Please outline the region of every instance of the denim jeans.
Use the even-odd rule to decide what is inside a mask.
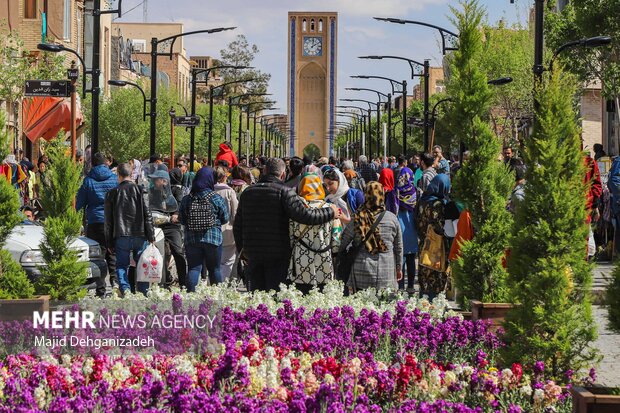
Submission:
[[[200,244],[186,245],[186,253],[188,265],[188,274],[186,287],[188,292],[194,292],[199,281],[202,269],[204,263],[208,272],[210,282],[212,285],[223,282],[223,278],[220,269],[220,263],[222,250],[221,247],[206,243],[198,243]]]
[[[130,263],[130,254],[133,250],[133,257],[135,262],[138,262],[140,256],[148,244],[144,237],[135,237],[128,236],[124,237],[120,237],[115,240],[116,266],[116,270],[118,279],[119,287],[122,293],[124,293],[128,290],[130,290],[130,285],[128,279],[128,270]],[[145,295],[147,293],[149,286],[149,282],[137,282],[137,290]]]

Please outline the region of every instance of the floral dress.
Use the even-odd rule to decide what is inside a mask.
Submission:
[[[445,251],[446,261],[449,253],[449,244],[447,239],[444,235],[444,226],[445,222],[444,213],[444,205],[440,200],[436,200],[429,203],[419,203],[417,210],[416,221],[420,244],[418,249],[422,252],[428,228],[431,224],[436,233],[443,236],[443,243]],[[435,295],[450,289],[448,273],[436,271],[424,266],[418,265],[418,274],[421,294]]]

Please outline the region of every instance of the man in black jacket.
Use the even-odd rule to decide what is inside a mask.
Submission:
[[[114,251],[116,255],[116,264],[117,274],[121,296],[124,296],[125,292],[130,289],[127,272],[130,264],[130,252],[133,251],[133,256],[136,263],[149,242],[154,244],[155,236],[151,213],[144,199],[143,189],[134,183],[131,178],[132,168],[128,163],[123,163],[118,166],[117,170],[119,185],[106,194],[104,209],[105,222],[104,227],[105,236],[107,245],[114,245]],[[137,290],[144,294],[148,291],[149,283],[143,282],[137,282]]]
[[[242,193],[234,223],[233,232],[238,251],[243,250],[243,256],[248,260],[247,277],[249,290],[279,290],[279,284],[286,281],[291,250],[289,234],[289,219],[308,225],[319,225],[340,217],[341,213],[337,207],[312,209],[307,209],[294,191],[284,186],[282,181],[286,172],[285,162],[280,159],[273,158],[268,160],[264,170],[264,174],[256,185],[248,188]]]

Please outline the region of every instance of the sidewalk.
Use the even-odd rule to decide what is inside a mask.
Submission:
[[[594,269],[592,290],[593,296],[593,314],[598,330],[598,337],[594,344],[595,347],[599,349],[603,359],[597,369],[597,383],[608,386],[620,386],[620,334],[610,331],[607,326],[607,309],[603,306],[605,290],[609,282],[607,278],[613,270],[613,265],[609,262],[599,262]]]

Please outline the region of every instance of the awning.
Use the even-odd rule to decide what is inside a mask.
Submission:
[[[24,133],[30,141],[34,142],[39,138],[43,138],[48,141],[56,137],[59,131],[63,129],[68,132],[70,131],[71,113],[71,107],[70,100],[65,98],[49,97],[33,97],[24,99],[22,108],[23,112],[23,127]],[[82,123],[83,117],[78,103],[76,106],[76,128]]]

